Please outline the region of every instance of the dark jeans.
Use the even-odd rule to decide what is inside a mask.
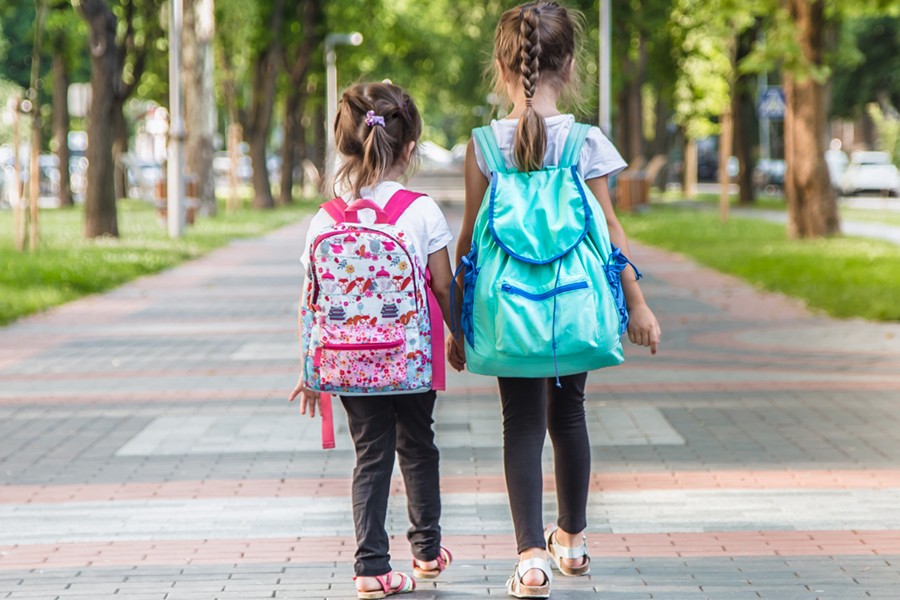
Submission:
[[[560,377],[561,388],[555,387],[555,379],[498,378],[503,415],[503,454],[505,475],[516,538],[518,552],[535,547],[544,548],[542,506],[542,452],[545,436],[549,432],[553,446],[558,509],[558,526],[568,533],[577,533],[586,529],[586,506],[590,480],[591,458],[584,409],[584,391],[587,373]]]
[[[424,561],[434,560],[439,554],[441,536],[439,522],[441,512],[439,470],[439,452],[434,442],[432,416],[437,392],[431,391],[426,393],[389,396],[342,396],[341,401],[347,413],[350,433],[355,445],[356,465],[353,472],[352,491],[353,514],[357,544],[355,570],[356,576],[375,576],[390,572],[389,540],[385,525],[395,450],[406,488],[408,514],[411,526],[407,534],[415,558]]]

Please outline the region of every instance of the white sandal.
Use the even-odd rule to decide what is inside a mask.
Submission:
[[[513,574],[509,579],[506,586],[508,594],[516,598],[549,598],[550,594],[550,586],[552,579],[552,571],[550,563],[546,559],[540,558],[531,558],[517,563]],[[543,584],[539,586],[529,586],[522,583],[522,578],[526,572],[532,569],[536,569],[541,571],[544,575],[545,580]]]
[[[551,525],[545,531],[545,539],[547,551],[557,568],[563,575],[570,576],[580,576],[589,573],[590,569],[590,558],[587,552],[586,539],[582,534],[582,543],[577,547],[571,547],[563,546],[552,539],[559,528]],[[576,559],[584,557],[584,561],[580,566],[574,567],[567,566],[562,559]]]

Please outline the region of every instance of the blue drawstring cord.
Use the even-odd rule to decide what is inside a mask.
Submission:
[[[464,255],[461,259],[455,271],[451,282],[450,293],[451,331],[456,339],[457,333],[461,328],[461,321],[462,317],[456,309],[457,303],[457,295],[458,291],[457,282],[458,276],[465,267],[468,274],[474,266],[468,255]],[[465,292],[465,284],[464,286],[464,294]]]
[[[555,386],[558,388],[562,388],[559,376],[557,357],[556,325],[557,309],[557,302],[558,294],[554,294],[553,303],[552,330],[552,345],[555,375]],[[562,259],[559,259],[559,262],[554,289],[558,288],[561,273]]]
[[[643,276],[638,269],[619,248],[613,245],[613,250],[607,262],[603,267],[612,292],[620,318],[619,335],[625,334],[629,317],[627,307],[624,296],[624,292],[621,281],[621,273],[627,265],[631,265],[635,272],[636,280],[640,280]]]

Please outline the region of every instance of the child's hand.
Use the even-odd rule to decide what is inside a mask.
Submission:
[[[656,354],[660,342],[661,330],[657,320],[654,314],[645,303],[633,308],[629,307],[629,320],[627,330],[628,337],[631,342],[637,345],[649,347],[652,355]]]
[[[300,405],[300,414],[307,414],[307,408],[309,408],[309,417],[313,419],[316,415],[318,405],[319,407],[320,392],[305,388],[302,384],[302,375],[288,397],[289,402],[293,402],[295,398],[299,395],[301,400]]]
[[[465,362],[466,362],[464,345],[458,342],[451,333],[446,342],[447,357],[451,367],[458,371],[462,371],[465,367]]]

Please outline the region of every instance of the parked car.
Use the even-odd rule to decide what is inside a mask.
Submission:
[[[897,195],[900,191],[900,170],[891,162],[889,154],[885,152],[859,151],[852,154],[850,161],[840,181],[840,188],[843,194],[852,195],[862,192],[875,192],[890,195]]]
[[[753,176],[753,181],[756,188],[771,193],[775,193],[783,189],[785,174],[785,161],[781,159],[760,159],[754,167]]]

